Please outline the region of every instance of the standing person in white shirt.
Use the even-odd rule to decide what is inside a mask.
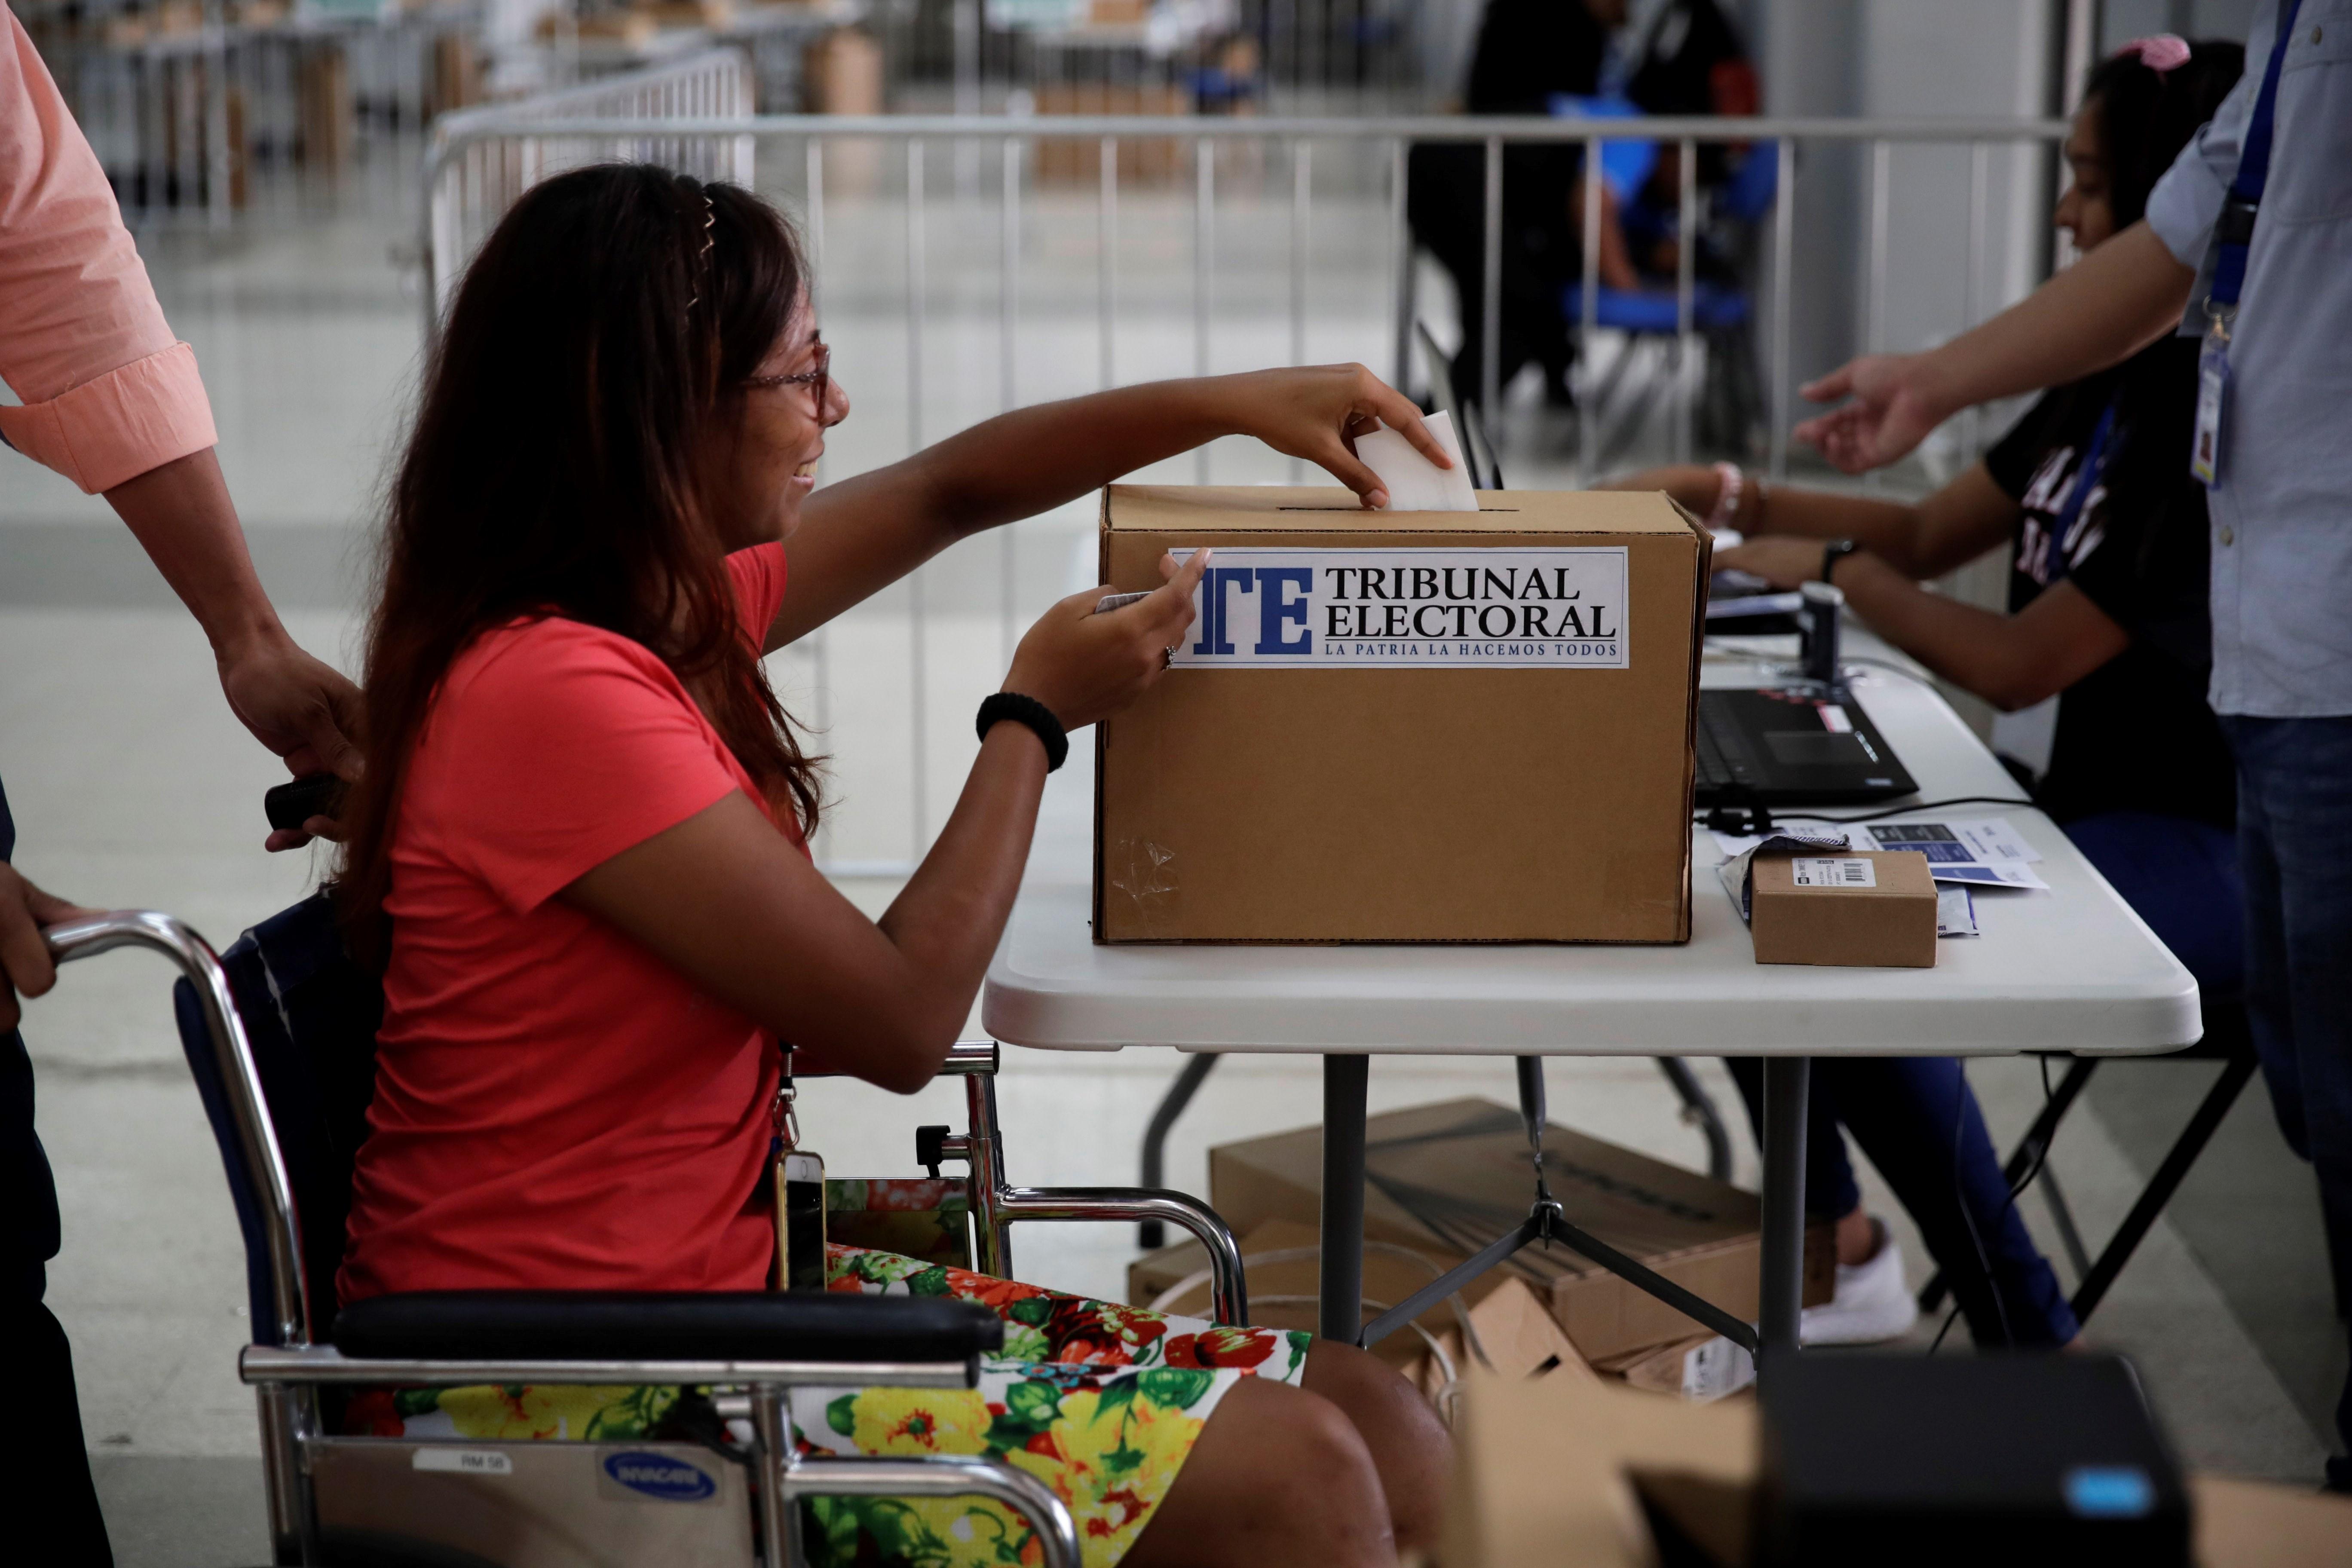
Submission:
[[[1810,398],[1854,400],[1798,428],[1850,473],[1895,461],[1959,408],[2086,375],[2173,330],[2207,339],[2193,457],[2210,489],[2214,707],[2230,740],[2239,770],[2239,847],[2246,892],[2248,1012],[2280,1124],[2290,1144],[2315,1166],[2326,1218],[2339,1317],[2352,1312],[2352,0],[2265,0],[2248,41],[2248,74],[2152,192],[2144,220],[1979,329],[1924,354],[1860,358],[1804,390]],[[2352,1447],[2352,1385],[2337,1405],[2338,1437]],[[2329,1461],[2330,1487],[2352,1490],[2352,1458]]]

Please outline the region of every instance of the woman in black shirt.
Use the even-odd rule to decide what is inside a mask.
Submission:
[[[2195,398],[2198,343],[2167,336],[2107,372],[2046,394],[1979,463],[1917,505],[1763,485],[1732,467],[1654,470],[1614,488],[1660,489],[1746,541],[1714,559],[1784,589],[1826,576],[1874,630],[1948,680],[2008,711],[2059,697],[2054,747],[2034,797],[2215,997],[2235,996],[2242,980],[2231,757],[2205,699],[2209,650],[2206,496],[2185,462]],[[1889,1058],[1819,1064],[1808,1189],[1815,1211],[1838,1221],[1840,1258],[1840,1322],[1820,1338],[1877,1338],[1908,1326],[1898,1261],[1864,1212],[1835,1127],[1853,1132],[1914,1215],[1981,1343],[2064,1343],[2079,1325],[2018,1216],[1958,1062]],[[2159,37],[2129,46],[2095,68],[2064,149],[2073,179],[2054,216],[2085,252],[2138,219],[2153,183],[2235,82],[2243,64],[2240,46]],[[2007,615],[1962,605],[1920,585],[1998,547],[2013,552]],[[1759,1091],[1751,1064],[1733,1063],[1752,1110]]]

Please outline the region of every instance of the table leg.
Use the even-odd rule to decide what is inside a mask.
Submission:
[[[1811,1059],[1803,1057],[1770,1057],[1764,1058],[1764,1109],[1761,1258],[1760,1335],[1764,1360],[1798,1348],[1803,1276],[1805,1229],[1805,1175]]]
[[[1364,1055],[1325,1056],[1318,1332],[1326,1338],[1355,1344],[1361,1331],[1365,1152],[1369,1058]]]

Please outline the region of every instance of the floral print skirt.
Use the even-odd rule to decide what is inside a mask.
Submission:
[[[992,1308],[1006,1325],[1003,1352],[982,1361],[979,1387],[964,1391],[864,1387],[794,1390],[791,1400],[797,1443],[804,1455],[971,1455],[1002,1459],[1045,1481],[1072,1510],[1087,1568],[1115,1565],[1146,1528],[1220,1399],[1245,1375],[1299,1383],[1311,1336],[1289,1330],[1240,1329],[1073,1296],[885,1252],[834,1245],[828,1248],[828,1288],[835,1291],[961,1298]],[[657,1436],[681,1392],[674,1388],[486,1387],[369,1391],[350,1400],[340,1425],[344,1430],[386,1436],[615,1441]],[[803,1521],[811,1559],[819,1563],[900,1563],[920,1568],[976,1568],[1041,1562],[1028,1522],[990,1499],[815,1498]]]

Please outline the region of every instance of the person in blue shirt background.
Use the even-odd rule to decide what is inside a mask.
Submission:
[[[1857,359],[1804,390],[1813,400],[1853,399],[1797,429],[1850,473],[1899,460],[1949,415],[1979,403],[2083,377],[2173,331],[2206,339],[2217,397],[2204,395],[2190,452],[2210,451],[2210,700],[2236,758],[2248,1016],[2283,1135],[2316,1171],[2340,1318],[2352,1310],[2352,0],[2263,0],[2247,41],[2247,74],[2150,193],[2145,217],[2002,314],[1933,351]],[[2337,1404],[2338,1438],[2352,1447],[2352,1384]],[[2329,1460],[2329,1485],[2352,1491],[2352,1458]]]
[[[1714,0],[1675,0],[1657,12],[1626,56],[1612,48],[1612,36],[1628,22],[1628,0],[1487,0],[1467,80],[1463,107],[1477,115],[1749,114],[1757,108],[1756,77],[1739,39]],[[1581,148],[1570,143],[1505,148],[1497,387],[1505,387],[1531,362],[1542,367],[1549,403],[1568,407],[1575,346],[1563,291],[1582,276]],[[1485,204],[1485,149],[1476,143],[1423,143],[1409,153],[1407,209],[1413,237],[1444,265],[1455,284],[1463,339],[1450,372],[1457,399],[1474,405],[1482,395]],[[1617,213],[1649,185],[1678,190],[1679,174],[1654,142],[1606,142],[1600,279],[1610,288],[1640,286]],[[1701,153],[1702,182],[1717,177],[1723,150]]]
[[[1664,490],[1713,524],[1748,536],[1714,560],[1786,589],[1830,574],[1873,630],[1954,684],[2009,710],[2062,693],[2050,765],[2033,784],[2036,800],[2196,975],[2209,999],[2236,1001],[2242,984],[2231,756],[2204,698],[2209,669],[2204,492],[2184,465],[2198,359],[2194,342],[2161,339],[2118,365],[2046,393],[1978,463],[1917,503],[1763,483],[1728,465],[1658,468],[1614,481],[1611,488]],[[1838,1299],[1804,1315],[1807,1342],[1865,1342],[1901,1336],[1916,1316],[1892,1243],[1867,1214],[1843,1147],[1846,1133],[1864,1148],[1916,1222],[1979,1344],[2065,1344],[2079,1326],[2020,1215],[1958,1060],[1905,1058],[1818,1062],[1809,1128],[1808,1209],[1837,1226]],[[2082,251],[2094,251],[2140,217],[2156,180],[2241,76],[2242,48],[2165,36],[2129,44],[2093,69],[2064,150],[2072,178],[2054,216]],[[1961,603],[1920,584],[1995,548],[2013,557],[2007,615]],[[1732,1065],[1752,1118],[1760,1120],[1760,1075],[1754,1061]],[[1832,558],[1825,542],[1843,538],[1861,548]]]

